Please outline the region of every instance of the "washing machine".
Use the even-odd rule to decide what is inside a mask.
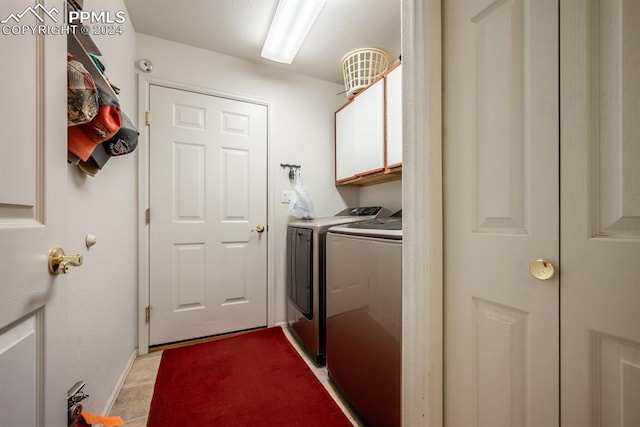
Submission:
[[[326,300],[325,285],[325,236],[328,229],[337,225],[386,217],[392,214],[389,210],[380,206],[346,208],[331,217],[318,218],[311,220],[294,220],[288,224],[287,233],[287,260],[286,273],[287,295],[287,322],[292,334],[318,364],[324,364],[325,360],[326,334],[326,313],[325,304]]]
[[[388,218],[365,221],[331,227],[326,235],[326,290],[327,294],[326,347],[326,364],[330,380],[366,424],[373,426],[399,426],[401,407],[401,368],[402,230],[402,218],[400,211]]]

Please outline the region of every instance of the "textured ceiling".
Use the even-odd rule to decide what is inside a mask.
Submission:
[[[401,53],[401,0],[327,0],[308,37],[291,65],[280,64],[261,58],[260,53],[279,0],[125,0],[132,23],[137,32],[257,62],[269,64],[303,74],[343,84],[340,62],[343,56],[353,49],[364,47],[376,47],[387,51],[394,62]]]

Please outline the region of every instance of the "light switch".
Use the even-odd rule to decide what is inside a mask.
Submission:
[[[281,203],[286,204],[290,203],[293,197],[293,194],[294,192],[290,190],[282,190],[281,195]]]

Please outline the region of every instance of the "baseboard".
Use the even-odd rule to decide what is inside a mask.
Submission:
[[[111,395],[107,401],[104,409],[102,413],[105,414],[109,414],[119,394],[134,363],[138,354],[137,348],[133,350],[133,351],[124,369],[115,385]]]

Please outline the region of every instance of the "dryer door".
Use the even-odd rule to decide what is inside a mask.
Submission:
[[[289,227],[287,233],[287,289],[288,297],[292,304],[310,321],[313,317],[312,285],[313,265],[313,231],[309,229],[293,227]]]

